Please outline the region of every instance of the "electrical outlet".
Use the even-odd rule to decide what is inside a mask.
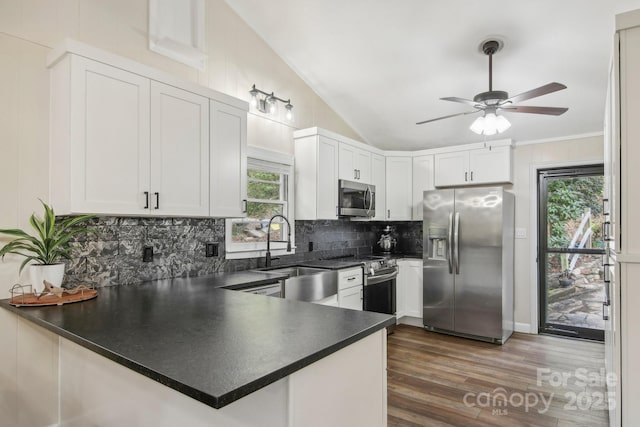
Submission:
[[[525,228],[516,228],[515,231],[515,238],[520,239],[526,239],[527,237],[527,229]]]
[[[219,256],[219,244],[217,243],[206,243],[205,248],[205,257],[215,257]]]
[[[153,262],[153,255],[154,257],[153,251],[153,247],[151,246],[145,246],[143,250],[143,262]]]
[[[311,240],[308,244],[308,251],[311,252],[314,250],[314,245],[312,241]]]

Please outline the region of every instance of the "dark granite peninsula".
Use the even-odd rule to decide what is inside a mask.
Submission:
[[[59,365],[60,420],[91,421],[100,425],[115,425],[127,418],[109,416],[107,408],[111,406],[139,421],[138,425],[170,425],[175,420],[192,425],[286,425],[312,425],[322,419],[323,411],[331,410],[336,418],[329,425],[382,425],[386,416],[385,327],[396,322],[393,316],[342,309],[239,292],[222,288],[274,282],[287,277],[265,272],[221,273],[205,277],[153,281],[134,286],[102,287],[97,299],[65,306],[16,308],[3,299],[0,306],[54,333],[50,339],[60,336],[59,351],[50,357]],[[157,409],[168,405],[173,415],[159,418]],[[319,398],[323,401],[322,410],[316,406]],[[150,406],[139,406],[138,399]]]

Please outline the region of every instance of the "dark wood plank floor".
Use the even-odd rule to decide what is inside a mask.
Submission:
[[[604,426],[608,425],[606,406],[606,388],[603,382],[604,348],[603,344],[540,335],[514,334],[503,346],[429,332],[417,327],[399,325],[388,339],[388,427],[401,426]]]

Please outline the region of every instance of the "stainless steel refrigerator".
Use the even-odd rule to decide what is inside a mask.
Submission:
[[[461,188],[425,191],[423,203],[424,211],[423,236],[424,240],[423,293],[423,325],[430,330],[500,343],[504,343],[513,331],[514,221],[515,211],[514,196],[500,187],[469,187]]]

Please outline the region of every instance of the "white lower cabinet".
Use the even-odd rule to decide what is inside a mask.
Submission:
[[[363,310],[363,271],[362,267],[355,267],[338,271],[338,303],[339,307],[357,310]]]
[[[416,318],[410,323],[419,323],[421,326],[423,305],[423,264],[422,260],[414,259],[401,259],[397,261],[399,271],[396,282],[397,313],[397,317],[402,324],[403,322],[402,317]]]

